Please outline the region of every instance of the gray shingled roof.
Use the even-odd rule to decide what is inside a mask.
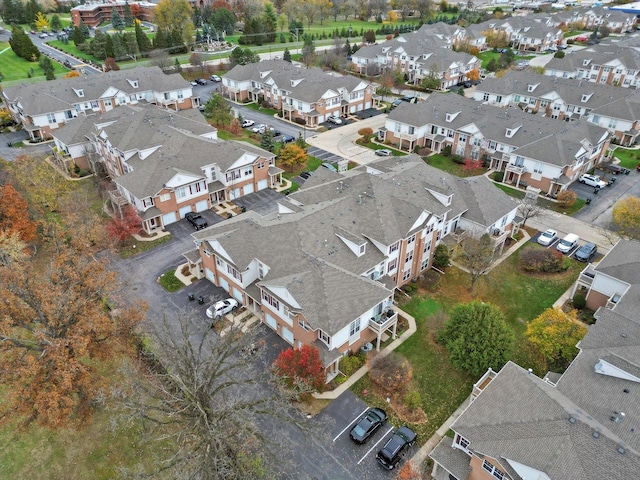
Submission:
[[[32,116],[45,113],[75,109],[74,104],[89,103],[102,97],[112,87],[127,94],[137,94],[145,92],[166,92],[181,89],[191,89],[190,85],[179,74],[165,75],[159,67],[137,67],[132,69],[113,71],[104,74],[58,79],[44,83],[28,84],[6,87],[3,90],[4,95],[11,101],[19,100],[25,115]],[[84,96],[80,98],[74,90],[83,90]],[[138,81],[138,88],[134,88],[129,81]]]
[[[596,271],[601,272],[612,277],[619,279],[629,284],[640,284],[640,243],[634,241],[621,239],[595,267]]]

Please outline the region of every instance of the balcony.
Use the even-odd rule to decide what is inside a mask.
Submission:
[[[282,107],[283,110],[286,111],[295,111],[295,109],[294,105],[290,104],[283,104]]]
[[[594,268],[590,263],[580,274],[578,280],[579,283],[587,287],[591,286],[596,273]]]
[[[490,368],[489,368],[485,374],[474,384],[471,395],[473,401],[486,387],[498,374]]]
[[[390,309],[383,313],[370,318],[368,326],[377,333],[380,334],[392,326],[397,322],[398,315],[395,311]]]
[[[507,171],[513,172],[520,175],[526,173],[527,171],[526,167],[522,166],[519,166],[511,164],[507,164],[506,168],[506,172]]]
[[[499,245],[505,242],[507,238],[507,237],[510,232],[506,231],[503,232],[498,229],[495,229],[492,233],[491,238],[493,242],[494,246]]]

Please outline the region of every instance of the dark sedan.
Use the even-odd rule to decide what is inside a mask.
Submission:
[[[353,441],[359,444],[365,443],[370,436],[381,426],[386,422],[387,418],[386,412],[378,408],[373,408],[364,415],[353,428],[350,433],[350,436]]]
[[[593,243],[586,243],[576,251],[574,255],[575,259],[583,262],[587,262],[591,260],[595,256],[597,252],[597,246]]]

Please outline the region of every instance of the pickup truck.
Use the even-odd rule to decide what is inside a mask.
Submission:
[[[208,227],[208,223],[201,215],[192,212],[188,212],[185,217],[189,223],[193,226],[195,230],[199,230]]]

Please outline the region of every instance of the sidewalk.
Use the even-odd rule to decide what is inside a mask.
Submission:
[[[313,393],[313,397],[317,399],[326,399],[331,400],[335,399],[347,390],[365,375],[369,370],[369,366],[366,364],[353,374],[343,383],[333,390],[328,392],[320,393]],[[415,319],[410,315],[404,311],[400,310],[396,306],[392,306],[392,309],[406,318],[409,324],[408,330],[398,337],[390,344],[379,352],[378,355],[384,357],[394,350],[417,331]]]

